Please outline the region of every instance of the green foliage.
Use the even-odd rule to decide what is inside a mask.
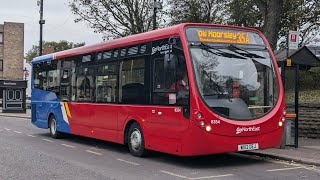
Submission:
[[[224,0],[168,0],[169,9],[168,12],[170,19],[169,23],[170,25],[182,23],[186,22],[207,23],[212,23],[221,24],[223,21],[223,15],[222,15],[225,2],[227,2]]]
[[[82,46],[86,45],[85,44],[84,42],[80,43],[76,43],[70,42],[63,40],[62,40],[58,42],[52,41],[44,41],[43,44],[43,49],[48,48],[53,48],[53,51],[56,52],[62,51],[65,50]],[[33,61],[31,60],[39,55],[39,46],[37,45],[33,45],[31,49],[27,52],[25,58],[27,62]]]
[[[300,70],[299,73],[300,75],[299,88],[301,91],[316,90],[320,90],[320,85],[319,81],[320,77],[320,72],[319,68],[312,68],[309,70]],[[295,71],[292,67],[292,69],[286,69],[286,74],[285,89],[289,91],[294,91],[295,85]]]
[[[309,103],[316,102],[316,103],[320,102],[320,82],[319,84],[320,76],[320,68],[318,67],[314,67],[307,71],[305,70],[301,70],[299,71],[300,75],[299,86],[299,99],[301,103]],[[288,103],[292,103],[294,102],[295,94],[295,72],[293,68],[291,69],[287,69],[286,72],[286,80],[285,84],[286,84],[285,90],[286,94],[286,102]]]
[[[76,16],[75,22],[85,21],[95,32],[104,34],[104,38],[109,39],[117,38],[148,31],[152,29],[152,25],[153,5],[154,0],[89,0],[72,0],[70,3],[71,10]],[[162,13],[158,13],[158,21],[160,18]]]
[[[255,4],[255,0],[246,0],[248,1],[240,0],[232,0],[231,2],[227,4],[226,9],[226,10],[230,12],[230,15],[228,20],[228,24],[240,26],[249,27],[253,27],[262,30],[263,22],[263,16],[261,12],[257,6]]]
[[[283,7],[279,17],[274,20],[281,22],[279,27],[273,30],[277,32],[278,36],[277,40],[280,40],[279,44],[280,48],[286,47],[286,36],[289,30],[299,30],[301,34],[300,35],[301,40],[300,45],[305,45],[311,42],[320,29],[320,2],[317,0],[311,0],[307,1],[301,0],[283,0],[283,3],[278,5]],[[264,26],[269,23],[270,19],[267,18],[264,13],[269,10],[268,5],[272,0],[230,0],[226,7],[228,12],[231,14],[227,22],[229,24],[250,27],[258,28],[266,34],[269,32],[265,32]],[[268,40],[271,41],[270,37]]]

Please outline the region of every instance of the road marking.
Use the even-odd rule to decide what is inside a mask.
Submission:
[[[5,130],[10,131],[12,129],[4,128]]]
[[[233,174],[215,175],[217,176],[207,176],[197,177],[193,178],[177,174],[166,171],[161,170],[160,172],[173,176],[185,179],[194,180],[204,179],[217,178],[224,177],[233,176]]]
[[[291,166],[303,168],[311,171],[320,172],[320,170],[313,167],[304,166],[304,165],[293,162],[294,163],[290,162],[281,161],[271,160],[266,160],[269,162],[280,164]]]
[[[27,135],[27,136],[32,137],[37,137],[29,134],[28,134]]]
[[[318,169],[314,167],[305,167],[305,169],[316,172],[319,172],[320,174],[320,169]]]
[[[12,131],[19,134],[21,134],[23,132],[16,131]]]
[[[48,142],[54,142],[54,141],[47,139],[41,139]]]
[[[173,176],[186,179],[190,179],[188,177],[177,174],[166,171],[161,170],[160,172]]]
[[[209,176],[198,177],[194,178],[188,178],[191,180],[205,179],[216,178],[224,177],[233,176],[233,174],[225,174],[223,175]]]
[[[265,161],[269,162],[279,164],[293,166],[297,167],[301,167],[301,164],[298,164],[294,162],[290,162],[280,161],[270,159]]]
[[[317,149],[320,150],[320,146],[302,146],[304,147],[313,149]]]
[[[297,169],[306,168],[304,167],[293,167],[289,168],[285,168],[277,169],[265,170],[269,172],[283,171]]]
[[[139,166],[140,164],[128,161],[121,159],[116,159],[119,161],[123,162],[134,165]]]
[[[75,146],[73,146],[66,144],[60,144],[63,146],[71,148],[75,148]]]
[[[86,150],[86,152],[91,153],[97,155],[103,155],[103,154],[89,150]]]

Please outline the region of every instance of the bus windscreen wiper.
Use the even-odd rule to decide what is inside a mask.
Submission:
[[[258,55],[254,53],[252,53],[242,48],[240,48],[232,44],[230,44],[228,49],[243,56],[251,58],[258,58],[265,59],[265,57]],[[236,50],[239,50],[244,52],[246,53],[242,53]]]
[[[199,46],[204,47],[208,50],[208,49],[212,49],[216,51],[218,52],[208,51],[218,56],[221,56],[231,58],[245,59],[247,58],[242,57],[232,53],[225,52],[219,49],[209,45],[202,42],[198,44],[196,44],[196,45],[192,43],[191,45],[195,46]]]

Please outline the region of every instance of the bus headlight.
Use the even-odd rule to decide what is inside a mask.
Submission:
[[[212,130],[212,127],[209,125],[206,126],[206,131],[209,132]]]
[[[280,120],[279,125],[281,128],[283,124]]]

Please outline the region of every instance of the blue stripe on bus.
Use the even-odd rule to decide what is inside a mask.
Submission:
[[[54,53],[50,54],[49,54],[37,57],[32,60],[32,63],[37,63],[46,61],[51,60],[55,59],[54,58]]]
[[[63,114],[62,110],[64,110],[65,109],[61,108],[60,102],[58,98],[54,92],[51,92],[43,90],[35,89],[35,87],[32,91],[32,99],[31,99],[33,114],[32,119],[32,123],[36,126],[40,128],[48,128],[48,120],[50,113],[54,113],[57,123],[57,130],[61,132],[70,133],[70,126],[63,118]]]

